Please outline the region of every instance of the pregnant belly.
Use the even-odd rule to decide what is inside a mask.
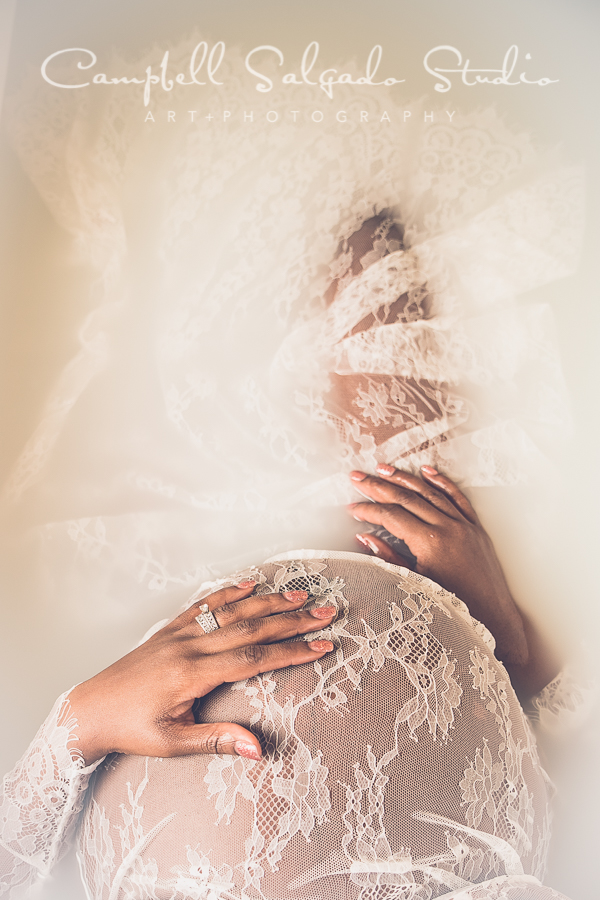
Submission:
[[[84,876],[93,898],[257,898],[301,900],[398,896],[440,896],[466,885],[505,875],[536,874],[543,864],[547,839],[547,784],[531,733],[502,665],[494,657],[492,639],[461,602],[427,579],[357,554],[315,554],[310,558],[276,560],[251,569],[262,591],[306,588],[312,604],[338,606],[337,620],[324,634],[334,641],[337,650],[318,662],[222,686],[198,704],[197,717],[204,722],[238,721],[258,734],[265,754],[260,762],[227,756],[195,756],[171,759],[112,756],[96,774],[80,837]]]

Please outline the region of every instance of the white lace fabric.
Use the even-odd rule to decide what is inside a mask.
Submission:
[[[582,173],[541,159],[526,136],[513,134],[491,110],[419,125],[423,111],[413,103],[411,127],[378,121],[393,97],[354,89],[346,123],[291,124],[286,92],[274,88],[265,108],[281,113],[278,126],[244,124],[243,111],[259,107],[242,76],[243,58],[229,47],[211,126],[188,127],[187,100],[156,94],[156,129],[141,120],[139,97],[130,90],[97,94],[26,85],[16,99],[11,131],[17,155],[56,220],[72,236],[73,258],[96,273],[88,311],[76,325],[80,348],[65,365],[9,481],[4,503],[26,513],[42,497],[46,519],[36,530],[48,596],[60,584],[60,602],[118,618],[156,591],[185,590],[292,546],[349,546],[340,504],[356,499],[346,473],[384,461],[412,469],[429,462],[468,487],[535,485],[552,469],[548,450],[568,430],[569,418],[550,308],[527,293],[575,270],[582,229]],[[81,844],[89,890],[93,898],[325,898],[319,878],[339,879],[336,897],[385,900],[459,895],[469,881],[489,881],[487,897],[536,898],[547,840],[546,788],[526,722],[488,645],[461,609],[424,582],[403,600],[397,583],[416,578],[331,554],[328,561],[304,561],[315,589],[321,582],[347,616],[338,621],[340,648],[298,686],[296,671],[215,694],[213,708],[263,730],[271,761],[114,759],[103,766],[86,809]],[[48,761],[40,768],[42,796],[46,776],[59,783],[57,812],[43,833],[28,826],[18,803],[21,775],[9,781],[6,848],[25,840],[26,852],[8,850],[7,876],[14,882],[50,865],[70,828],[88,776],[65,753],[69,737],[50,719],[43,733]],[[352,722],[373,748],[341,770],[318,735],[345,735],[341,761],[348,759]],[[358,615],[361,570],[381,587],[380,603]],[[171,64],[183,68],[196,40],[171,49]],[[376,231],[359,252],[353,237],[371,219]],[[317,850],[330,827],[337,843],[332,858]],[[290,574],[271,563],[261,568],[266,582]],[[157,124],[169,108],[178,115],[171,132]],[[425,799],[438,782],[445,799],[439,807]],[[155,60],[149,57],[118,69],[133,74]],[[374,128],[358,127],[360,110],[368,110]],[[53,810],[38,800],[34,818]],[[225,859],[226,834],[238,841]],[[297,104],[313,102],[299,86]],[[409,798],[389,784],[412,786]],[[291,893],[277,894],[286,877]]]
[[[37,877],[47,875],[67,848],[84,801],[89,779],[102,760],[87,767],[78,746],[78,722],[72,714],[67,693],[60,696],[23,757],[4,779],[0,810],[0,894],[10,894],[12,889],[29,883]]]
[[[92,900],[163,898],[174,900],[281,900],[308,900],[454,897],[473,885],[481,885],[471,897],[548,898],[559,895],[541,887],[550,832],[549,783],[538,757],[534,737],[502,665],[493,657],[494,640],[485,627],[472,619],[463,603],[431,581],[408,571],[355,553],[304,551],[235,573],[225,584],[250,576],[259,581],[259,592],[305,589],[311,605],[335,605],[339,611],[333,624],[316,635],[333,640],[336,649],[319,661],[222,686],[198,704],[198,721],[235,721],[252,729],[262,742],[264,757],[260,763],[229,756],[194,756],[170,760],[112,755],[101,764],[86,767],[74,747],[77,730],[65,697],[60,698],[25,757],[6,780],[1,819],[5,890],[47,872],[65,845],[85,800],[78,841],[85,883]],[[211,583],[192,599],[215,590]],[[90,773],[98,768],[85,797]],[[556,712],[557,690],[551,691]]]
[[[287,124],[288,94],[274,88],[265,108],[280,112],[275,128],[243,121],[244,110],[257,107],[257,93],[244,87],[242,57],[229,47],[224,83],[214,97],[215,122],[191,128],[176,95],[156,94],[155,123],[143,123],[136,91],[114,91],[95,107],[93,94],[26,88],[16,100],[11,132],[20,160],[57,220],[71,233],[81,261],[97,270],[92,312],[80,324],[80,350],[66,367],[12,475],[8,491],[17,502],[40,483],[48,483],[53,515],[42,538],[69,547],[79,565],[100,557],[134,571],[156,590],[227,572],[242,562],[230,549],[234,542],[252,559],[268,550],[310,544],[315,493],[321,507],[336,507],[340,502],[339,472],[385,460],[413,468],[425,462],[440,466],[467,486],[523,484],[547,467],[546,448],[569,423],[550,310],[541,302],[518,303],[518,296],[575,270],[582,229],[582,173],[576,167],[554,166],[537,156],[527,136],[512,134],[492,111],[456,116],[421,125],[422,109],[411,105],[413,126],[376,122],[393,98],[383,89],[379,99],[355,89],[345,125],[324,121],[320,127]],[[76,407],[82,420],[80,456],[94,461],[111,424],[88,405],[88,387],[108,374],[118,378],[134,364],[132,353],[146,377],[130,405],[137,428],[151,429],[139,411],[153,409],[162,426],[149,433],[149,442],[183,461],[176,469],[149,453],[130,460],[127,428],[111,436],[110,451],[80,473],[77,496],[95,496],[99,470],[112,498],[124,481],[142,508],[155,500],[156,522],[115,500],[102,516],[71,516],[72,485],[52,460]],[[237,512],[234,541],[208,544],[202,559],[186,537],[207,510],[216,518]],[[400,237],[388,237],[385,226],[356,266],[349,239],[373,215],[398,226]],[[152,285],[132,289],[127,264],[149,273]],[[171,65],[186,64],[194,37],[171,50]],[[352,123],[362,108],[375,120],[369,130]],[[143,232],[141,260],[124,236]],[[169,108],[178,116],[168,134],[159,122]],[[136,190],[145,200],[143,223],[135,214]],[[335,303],[325,302],[333,279],[338,283]],[[146,62],[118,63],[124,73]],[[264,513],[258,543],[255,512]],[[166,521],[175,507],[181,521]],[[297,103],[310,102],[298,87]]]

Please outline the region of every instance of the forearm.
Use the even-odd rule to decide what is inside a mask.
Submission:
[[[514,689],[522,703],[528,702],[554,679],[559,673],[564,663],[555,647],[545,636],[529,616],[519,609],[528,649],[527,661],[520,665],[505,663],[506,668],[510,676]]]

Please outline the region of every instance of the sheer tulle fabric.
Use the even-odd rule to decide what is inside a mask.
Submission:
[[[65,367],[37,427],[14,470],[9,488],[13,502],[28,508],[42,497],[48,522],[38,530],[46,567],[68,571],[72,594],[95,610],[108,594],[131,608],[153,591],[181,591],[273,553],[300,546],[353,548],[341,523],[339,504],[354,498],[345,475],[353,467],[371,468],[380,459],[410,468],[429,461],[466,485],[512,486],[544,477],[549,465],[546,454],[569,426],[550,308],[522,294],[573,271],[581,239],[582,173],[537,156],[526,136],[512,134],[492,111],[448,117],[442,109],[430,123],[416,104],[406,124],[390,93],[354,87],[345,99],[348,122],[338,123],[328,106],[322,123],[290,118],[288,93],[276,87],[264,98],[248,85],[242,59],[229,47],[221,87],[210,95],[214,121],[190,124],[186,98],[156,93],[152,109],[156,122],[147,122],[136,88],[95,93],[32,89],[19,97],[12,133],[21,161],[60,224],[71,232],[78,261],[97,271],[89,314],[79,323],[80,350]],[[170,52],[173,67],[185,65],[194,46],[193,39]],[[301,109],[312,109],[313,93],[300,85],[293,96]],[[269,126],[264,117],[268,109],[279,112],[279,122]],[[177,120],[166,127],[167,110],[175,110]],[[359,124],[361,109],[369,113],[369,126]],[[244,111],[254,109],[254,122],[244,121]]]
[[[79,323],[80,348],[55,385],[39,423],[12,474],[7,499],[27,512],[42,498],[47,521],[36,528],[48,584],[65,584],[60,603],[85,603],[109,616],[143,603],[150,591],[184,591],[292,546],[349,546],[340,505],[354,498],[346,472],[385,461],[411,468],[431,462],[465,485],[511,486],[544,476],[547,447],[569,424],[551,314],[546,305],[517,297],[574,269],[581,230],[581,172],[540,161],[526,137],[512,135],[491,111],[418,125],[422,110],[412,106],[414,127],[380,120],[386,107],[399,113],[389,95],[352,94],[346,123],[286,123],[287,95],[274,89],[265,108],[281,112],[278,126],[250,128],[241,116],[257,96],[246,94],[233,52],[214,108],[231,112],[227,126],[187,128],[184,108],[172,131],[147,130],[135,95],[115,92],[95,108],[90,93],[45,91],[22,95],[12,134],[21,159],[58,222],[70,231],[79,260],[97,272],[90,313]],[[79,843],[90,893],[95,898],[270,898],[378,900],[458,896],[473,882],[488,882],[463,896],[536,900],[556,895],[538,885],[548,841],[547,788],[529,728],[480,625],[475,627],[460,603],[423,579],[358,557],[315,558],[260,567],[266,585],[308,578],[314,602],[338,602],[341,615],[333,630],[340,649],[322,663],[220,690],[199,713],[246,722],[259,731],[268,751],[264,764],[217,757],[173,761],[112,758],[97,775]],[[21,881],[57,857],[90,775],[78,763],[61,765],[63,748],[35,782],[35,792],[58,783],[62,803],[40,845],[16,851],[7,878]],[[15,799],[19,775],[7,794],[5,823],[18,845],[28,808]],[[374,128],[357,126],[359,110],[369,110]],[[172,51],[172,60],[189,58],[192,42]],[[175,105],[157,97],[155,117]],[[300,87],[296,102],[313,102]]]

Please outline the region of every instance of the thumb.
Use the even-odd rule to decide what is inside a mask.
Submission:
[[[262,751],[260,743],[256,736],[241,726],[231,723],[206,723],[194,725],[173,724],[169,730],[171,756],[179,756],[197,754],[224,754],[235,755],[250,759],[257,760],[262,757]]]

